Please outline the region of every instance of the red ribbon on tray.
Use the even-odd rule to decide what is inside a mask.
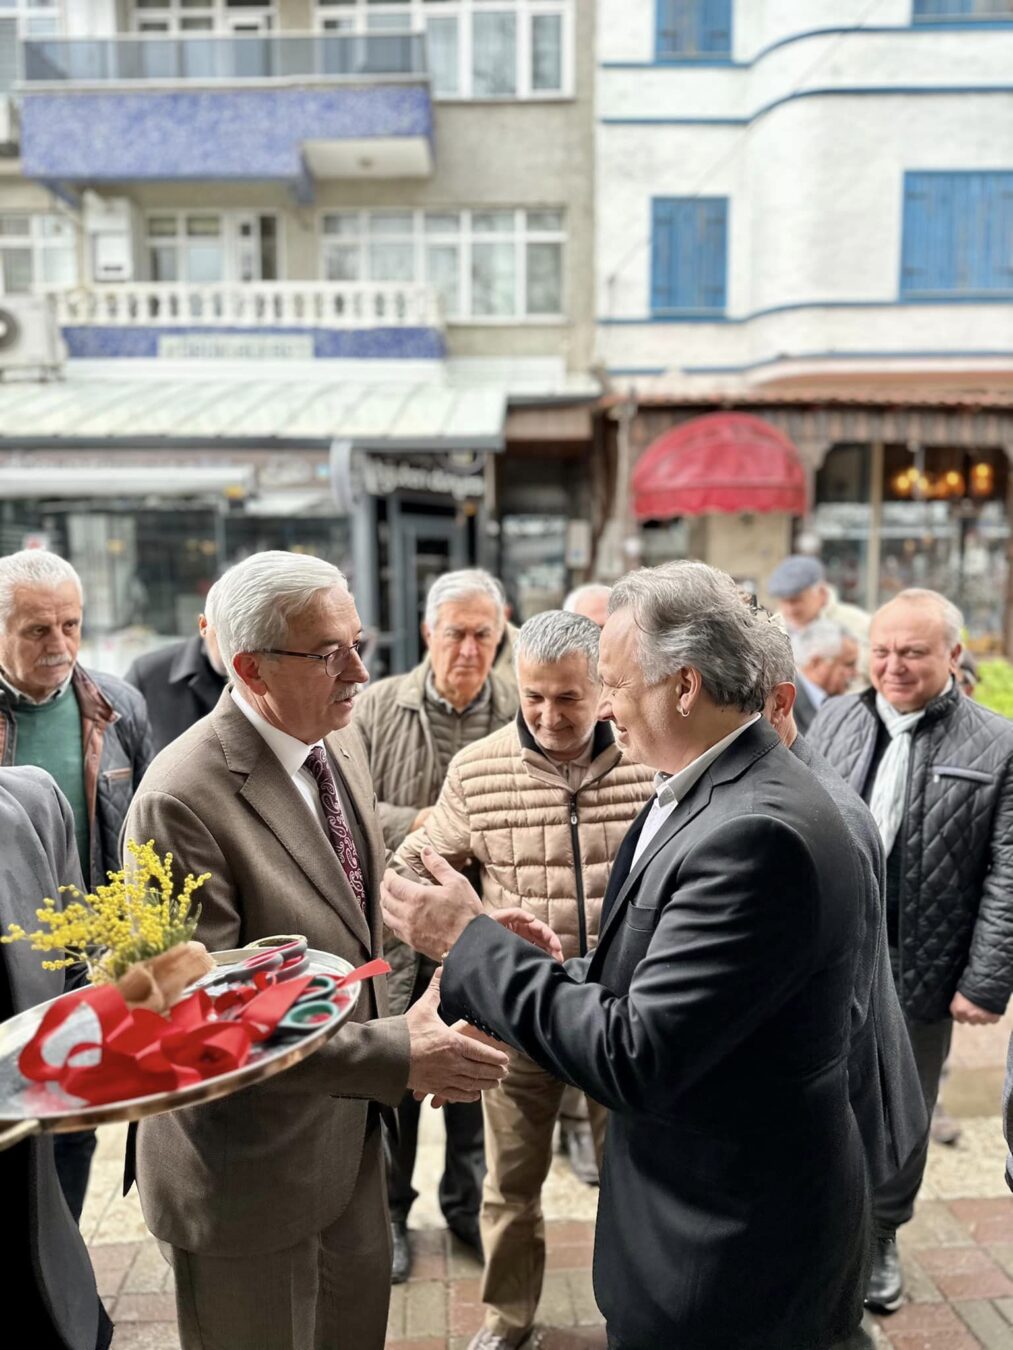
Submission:
[[[310,974],[280,981],[264,971],[214,997],[200,989],[174,1005],[167,1017],[145,1009],[129,1009],[115,985],[98,986],[67,995],[50,1006],[32,1039],[24,1047],[18,1060],[22,1076],[36,1082],[56,1082],[68,1094],[96,1106],[171,1091],[238,1069],[247,1061],[253,1045],[268,1039],[314,977]],[[391,969],[383,960],[373,960],[347,974],[337,983],[337,991]],[[47,1059],[45,1051],[51,1038],[61,1032],[69,1044]],[[66,1024],[83,1007],[93,1015],[81,1018],[80,1040]]]

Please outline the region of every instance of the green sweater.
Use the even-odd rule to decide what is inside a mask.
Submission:
[[[79,705],[72,687],[68,685],[56,698],[41,704],[20,700],[14,710],[16,730],[14,764],[41,767],[52,776],[68,800],[74,815],[77,846],[84,878],[89,878],[89,822],[84,776],[82,725]]]

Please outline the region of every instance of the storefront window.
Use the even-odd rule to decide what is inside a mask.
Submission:
[[[567,587],[566,550],[567,516],[525,515],[507,515],[502,520],[501,539],[501,577],[508,596],[515,606],[514,621],[520,622],[536,613],[561,606]]]
[[[914,449],[896,444],[884,447],[878,518],[870,479],[872,458],[870,446],[852,445],[832,448],[817,476],[814,522],[829,580],[845,600],[873,609],[906,587],[927,587],[941,592],[963,609],[971,640],[984,648],[1001,639],[1007,586],[1007,547],[1010,536],[1006,508],[1008,465],[1001,450],[971,451],[935,446]],[[875,530],[878,541],[878,569],[870,590],[869,565],[870,532]]]

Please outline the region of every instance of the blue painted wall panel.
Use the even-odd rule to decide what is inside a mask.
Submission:
[[[396,327],[355,330],[331,330],[312,328],[277,327],[265,328],[147,327],[84,326],[64,326],[61,331],[70,357],[80,359],[157,358],[159,340],[163,337],[191,336],[211,339],[222,335],[258,337],[312,336],[314,357],[321,359],[443,359],[447,353],[444,338],[438,330],[426,328]]]
[[[205,179],[264,179],[294,181],[301,175],[301,147],[306,140],[335,140],[383,137],[432,137],[432,108],[428,89],[416,86],[381,86],[351,89],[231,89],[227,91],[152,91],[26,94],[21,109],[22,170],[27,177],[71,181]]]

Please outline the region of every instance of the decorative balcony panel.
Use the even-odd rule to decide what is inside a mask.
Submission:
[[[446,353],[438,299],[427,286],[354,283],[279,283],[199,285],[117,284],[50,293],[50,302],[71,358],[82,359],[334,359],[339,358],[440,360]]]
[[[421,36],[404,34],[357,37],[225,37],[26,41],[21,140],[23,170],[27,177],[70,184],[108,181],[252,179],[282,181],[299,188],[308,177],[427,176],[432,170],[432,106]]]

